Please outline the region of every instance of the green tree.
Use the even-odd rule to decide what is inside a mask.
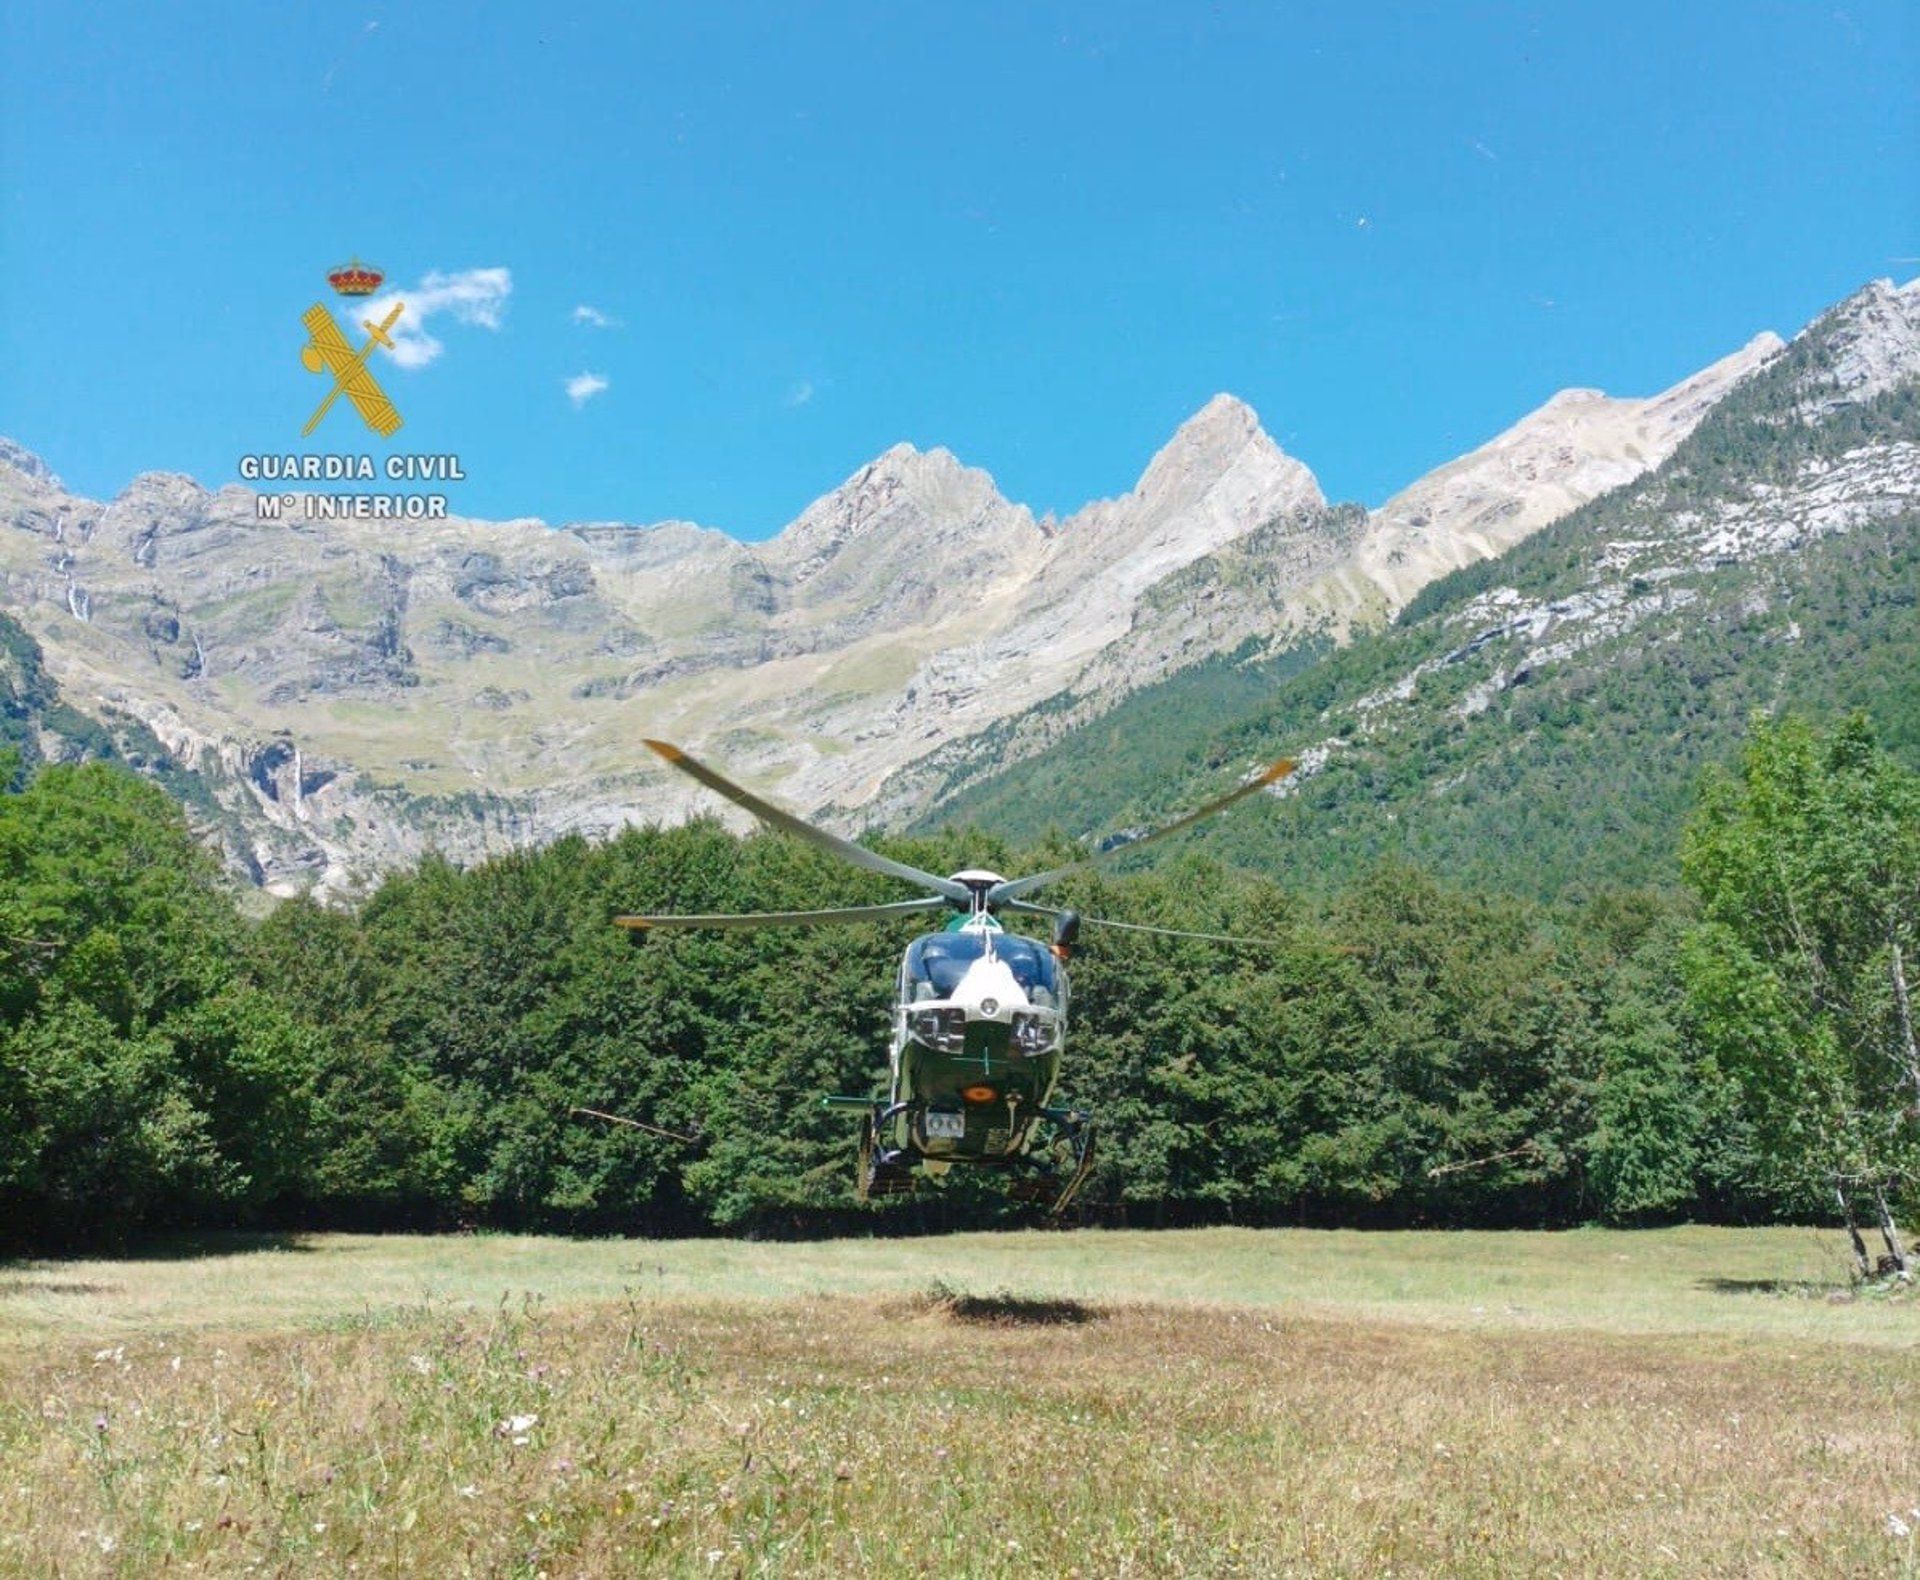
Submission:
[[[1755,718],[1737,772],[1710,777],[1683,844],[1682,870],[1701,899],[1702,915],[1680,954],[1690,1013],[1699,1034],[1739,1083],[1776,1182],[1804,1198],[1836,1198],[1851,1227],[1857,1200],[1870,1204],[1895,1266],[1907,1267],[1893,1212],[1920,1199],[1920,1050],[1915,1047],[1908,978],[1920,920],[1920,779],[1881,751],[1865,719],[1855,716],[1824,738],[1801,721]],[[1867,1255],[1856,1231],[1856,1252],[1865,1271]]]
[[[0,1218],[14,1238],[43,1242],[221,1210],[257,1208],[296,1191],[310,1128],[313,1044],[273,997],[238,979],[243,927],[228,887],[169,796],[117,766],[46,766],[18,793],[0,794],[0,1158]]]

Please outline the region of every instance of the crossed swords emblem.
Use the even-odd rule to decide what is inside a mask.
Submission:
[[[402,313],[405,303],[397,301],[381,323],[362,320],[371,337],[355,351],[337,321],[323,304],[315,303],[302,318],[310,339],[300,352],[302,364],[312,373],[329,372],[335,384],[302,429],[302,437],[311,434],[343,391],[366,424],[382,438],[389,437],[402,426],[402,419],[366,364],[376,346],[394,349],[389,332]]]

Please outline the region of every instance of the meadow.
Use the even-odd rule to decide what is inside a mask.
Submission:
[[[0,1574],[602,1574],[1381,1574],[1904,1573],[1920,1563],[1920,1299],[1848,1284],[1840,1237],[1808,1229],[1552,1233],[1050,1232],[800,1243],[318,1235],[162,1241],[135,1258],[0,1263]]]

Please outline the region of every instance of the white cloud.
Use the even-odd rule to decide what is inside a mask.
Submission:
[[[574,323],[597,329],[607,329],[620,327],[619,321],[601,310],[589,305],[581,304],[572,309],[571,319]]]
[[[809,380],[801,379],[791,386],[783,398],[783,403],[790,408],[796,408],[806,405],[813,399],[815,392],[814,386]]]
[[[354,316],[382,322],[396,303],[404,303],[404,310],[391,331],[393,360],[403,368],[414,369],[426,366],[440,356],[445,346],[426,326],[431,319],[445,313],[457,322],[498,331],[512,286],[510,269],[499,267],[462,271],[457,273],[428,272],[417,286],[387,291],[369,300]]]
[[[565,381],[566,394],[577,410],[583,407],[585,403],[609,387],[610,382],[605,376],[589,372],[582,372]]]

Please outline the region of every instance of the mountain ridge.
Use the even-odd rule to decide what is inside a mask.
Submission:
[[[1151,821],[1217,788],[1223,772],[1284,753],[1302,763],[1293,782],[1207,834],[1207,851],[1313,887],[1389,851],[1488,885],[1546,897],[1596,883],[1657,881],[1672,870],[1673,844],[1701,768],[1731,757],[1750,709],[1870,710],[1893,750],[1920,764],[1920,334],[1911,334],[1920,291],[1869,287],[1824,314],[1713,407],[1661,466],[1593,500],[1505,551],[1430,582],[1386,630],[1361,637],[1302,675],[1257,652],[1142,691],[1118,706],[1104,728],[1068,735],[1002,773],[958,786],[920,826],[983,820],[1012,839],[1036,837],[1049,821],[1084,839]],[[1153,736],[1126,754],[1104,746],[1135,728]],[[1129,775],[1128,760],[1146,754],[1155,764],[1151,782]]]
[[[145,473],[105,504],[69,494],[43,462],[9,440],[0,450],[0,601],[45,649],[47,669],[76,706],[141,719],[182,767],[218,785],[231,860],[276,892],[348,893],[433,845],[465,860],[520,843],[712,808],[635,752],[639,734],[676,738],[793,805],[850,824],[908,821],[994,763],[961,764],[970,746],[996,738],[1007,757],[1046,746],[1060,729],[1021,739],[1021,719],[1077,728],[1144,686],[1243,648],[1312,654],[1384,621],[1433,575],[1499,546],[1465,526],[1481,495],[1417,524],[1449,551],[1387,577],[1362,561],[1381,538],[1381,513],[1328,503],[1309,468],[1272,441],[1247,403],[1222,393],[1180,424],[1126,493],[1044,521],[943,447],[892,446],[816,500],[773,539],[749,545],[695,523],[435,522],[405,529],[257,523],[246,488],[206,489],[179,474]],[[1653,442],[1623,464],[1656,465],[1659,446],[1780,352],[1766,336],[1659,395],[1617,404],[1666,414]],[[1565,444],[1503,483],[1528,533],[1589,485],[1595,457]],[[1609,407],[1614,398],[1563,394],[1515,427]],[[1862,337],[1862,383],[1874,378],[1879,332]],[[1881,316],[1906,323],[1898,291]]]
[[[1345,638],[1352,629],[1386,621],[1429,581],[1463,565],[1487,559],[1597,496],[1656,467],[1719,400],[1781,353],[1784,342],[1765,331],[1737,350],[1654,396],[1621,398],[1582,388],[1560,392],[1477,449],[1426,474],[1374,511],[1309,504],[1184,567],[1158,584],[1136,613],[1124,676],[1094,660],[1073,694],[1055,695],[1028,713],[997,721],[976,738],[958,740],[895,773],[870,804],[883,824],[922,821],[936,805],[1097,719],[1120,696],[1169,677],[1186,664],[1251,644],[1278,655]]]

